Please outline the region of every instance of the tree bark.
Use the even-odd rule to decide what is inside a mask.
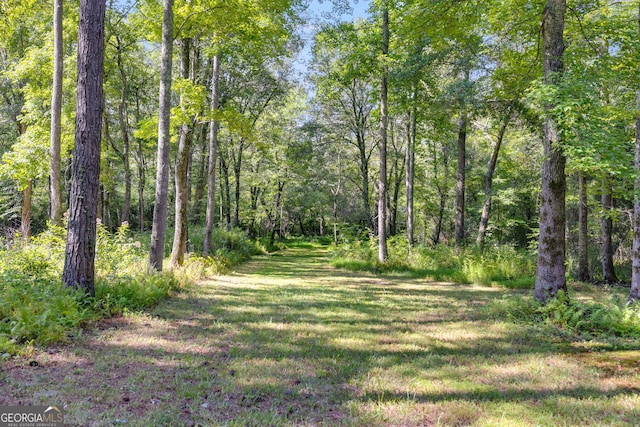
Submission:
[[[588,281],[590,278],[588,262],[588,229],[587,178],[584,172],[580,172],[578,177],[579,181],[579,185],[578,220],[579,224],[578,247],[578,280],[584,281]]]
[[[211,109],[212,117],[210,121],[209,144],[208,173],[208,181],[207,200],[206,215],[205,236],[203,252],[205,256],[210,255],[215,217],[215,203],[216,167],[218,144],[217,138],[218,130],[218,121],[214,118],[218,108],[220,66],[219,68],[220,57],[217,54],[213,59],[213,70],[211,84]]]
[[[566,159],[559,144],[559,135],[556,123],[550,114],[545,120],[543,134],[544,160],[542,170],[540,217],[540,227],[536,278],[534,297],[537,301],[544,303],[560,291],[566,291],[565,264],[565,189],[566,185],[565,170]],[[563,66],[562,58],[564,50],[563,30],[566,5],[565,0],[548,0],[542,18],[544,79],[547,85],[557,85]],[[548,105],[547,112],[553,107]]]
[[[66,286],[81,290],[94,297],[96,228],[99,182],[103,96],[104,24],[106,4],[104,0],[81,0],[78,36],[76,123],[75,141],[68,230],[66,243],[63,281]]]
[[[156,184],[149,263],[148,269],[161,271],[164,257],[164,249],[166,233],[168,202],[169,174],[170,122],[172,67],[173,37],[173,0],[163,0],[163,17],[162,38],[161,71],[159,98],[158,149],[157,154],[157,165]]]
[[[54,60],[51,115],[50,142],[50,219],[51,223],[58,226],[62,225],[62,199],[61,176],[61,114],[62,102],[63,68],[64,59],[63,52],[63,0],[54,0],[53,9],[53,27],[54,41],[53,46],[54,50],[53,54]]]
[[[466,114],[462,112],[458,122],[457,158],[456,191],[456,195],[455,199],[456,203],[455,230],[455,245],[456,251],[460,251],[465,242],[465,187],[466,165],[466,144],[467,122]]]
[[[244,148],[245,138],[241,138],[240,141],[237,156],[235,154],[233,158],[234,163],[233,166],[235,182],[235,195],[233,221],[233,227],[239,227],[240,225],[239,213],[240,195],[240,183],[241,171],[242,159]]]
[[[379,176],[378,221],[378,231],[379,243],[378,260],[381,262],[387,261],[388,255],[386,229],[386,210],[387,188],[387,138],[388,116],[388,66],[385,61],[382,66],[382,71],[380,101],[380,112],[381,116],[380,121],[379,164]],[[382,51],[383,61],[387,60],[389,47],[389,14],[388,7],[385,3],[382,13]]]
[[[31,234],[31,214],[32,210],[33,188],[33,184],[30,179],[25,186],[23,190],[23,198],[21,214],[21,234],[23,239],[28,240]]]
[[[500,149],[510,120],[510,116],[507,116],[500,129],[496,140],[492,148],[492,153],[487,166],[487,171],[484,178],[484,185],[485,195],[476,242],[477,245],[483,245],[485,239],[489,218],[492,200],[492,189],[493,177],[495,172]]]
[[[416,115],[415,108],[412,107],[409,118],[409,121],[407,129],[407,143],[405,157],[405,166],[406,208],[406,224],[408,245],[411,247],[414,243],[414,215],[413,208],[414,196],[413,196],[415,173],[414,169],[415,157],[416,122]]]
[[[629,296],[629,301],[636,301],[640,300],[640,178],[636,178],[634,182],[634,203],[633,226],[632,263],[632,271],[631,288]],[[635,124],[635,149],[634,163],[636,175],[640,173],[640,88],[636,93],[636,104],[637,112]],[[638,28],[640,34],[640,0],[638,3]]]
[[[121,158],[123,163],[125,191],[121,216],[119,221],[128,223],[130,219],[131,191],[132,184],[130,163],[130,155],[129,124],[126,100],[128,90],[126,73],[122,59],[122,46],[118,36],[117,39],[118,45],[117,58],[117,62],[120,73],[122,88],[121,86],[120,101],[118,111],[120,130],[123,142],[123,146],[121,154]]]
[[[601,220],[601,239],[602,261],[602,267],[603,279],[606,283],[611,284],[618,282],[613,263],[613,246],[612,242],[613,220],[612,215],[614,207],[611,184],[608,177],[604,177],[602,185],[602,189],[601,200],[603,212]]]
[[[183,123],[180,128],[179,137],[178,150],[175,167],[175,206],[174,233],[171,257],[170,262],[171,268],[177,268],[183,264],[187,245],[188,225],[188,205],[189,199],[188,188],[189,155],[192,137],[192,128],[191,123]],[[191,43],[189,38],[180,40],[180,70],[182,79],[190,79],[190,57]],[[183,116],[188,116],[185,106],[184,94],[181,94],[181,101]]]

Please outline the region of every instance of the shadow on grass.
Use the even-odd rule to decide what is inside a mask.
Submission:
[[[477,309],[503,294],[495,289],[412,280],[405,277],[380,277],[329,268],[325,252],[313,244],[266,256],[239,268],[236,273],[215,279],[160,305],[151,316],[133,316],[113,323],[56,359],[55,355],[37,367],[17,366],[3,374],[0,404],[49,404],[52,399],[66,404],[71,425],[107,425],[123,420],[132,425],[412,425],[369,409],[404,404],[434,406],[433,419],[420,419],[420,408],[414,408],[414,423],[436,424],[438,415],[449,410],[442,404],[454,402],[473,405],[533,403],[527,414],[534,420],[540,413],[534,402],[603,400],[636,395],[637,386],[601,384],[592,371],[581,377],[583,366],[564,357],[565,350],[540,332],[490,321]],[[612,412],[605,402],[581,415],[602,424]],[[638,410],[616,408],[624,420],[632,420]],[[558,424],[575,425],[575,418],[556,419]]]

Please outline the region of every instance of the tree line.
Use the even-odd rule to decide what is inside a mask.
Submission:
[[[640,113],[639,67],[640,3],[589,1],[371,1],[368,15],[353,22],[328,21],[315,25],[308,69],[303,79],[295,65],[302,43],[298,31],[308,26],[306,4],[297,0],[95,1],[4,0],[0,5],[0,81],[1,221],[6,229],[20,229],[22,237],[66,219],[68,228],[64,283],[91,292],[96,220],[113,230],[123,221],[151,234],[149,270],[162,270],[167,241],[171,242],[170,267],[181,266],[187,251],[213,252],[211,234],[215,227],[243,227],[251,237],[282,238],[287,234],[326,235],[338,239],[376,237],[380,262],[387,258],[387,238],[402,234],[410,244],[503,245],[537,249],[538,266],[534,297],[542,303],[566,287],[567,267],[578,279],[616,282],[620,262],[630,265],[631,299],[640,299]],[[204,226],[204,247],[189,247],[189,228]]]

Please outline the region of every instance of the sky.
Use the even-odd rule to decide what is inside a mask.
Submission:
[[[331,0],[312,0],[308,8],[303,16],[306,22],[299,30],[299,34],[304,43],[304,47],[298,56],[295,65],[296,73],[302,77],[306,72],[311,58],[311,50],[313,39],[315,33],[322,23],[336,21],[354,21],[358,19],[367,17],[367,11],[369,4],[369,0],[348,0],[351,11],[335,11]]]

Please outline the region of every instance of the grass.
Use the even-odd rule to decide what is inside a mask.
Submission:
[[[0,377],[0,405],[64,405],[68,425],[96,425],[171,426],[175,425],[266,426],[334,426],[513,426],[636,425],[640,415],[640,342],[622,337],[614,341],[586,341],[556,334],[550,325],[535,326],[496,318],[494,307],[508,295],[528,298],[529,291],[435,282],[398,274],[383,276],[334,269],[328,265],[328,255],[322,247],[306,244],[256,259],[237,268],[233,273],[207,280],[162,303],[149,313],[133,313],[101,323],[99,328],[66,345],[37,352],[27,359],[19,358],[4,362]]]

